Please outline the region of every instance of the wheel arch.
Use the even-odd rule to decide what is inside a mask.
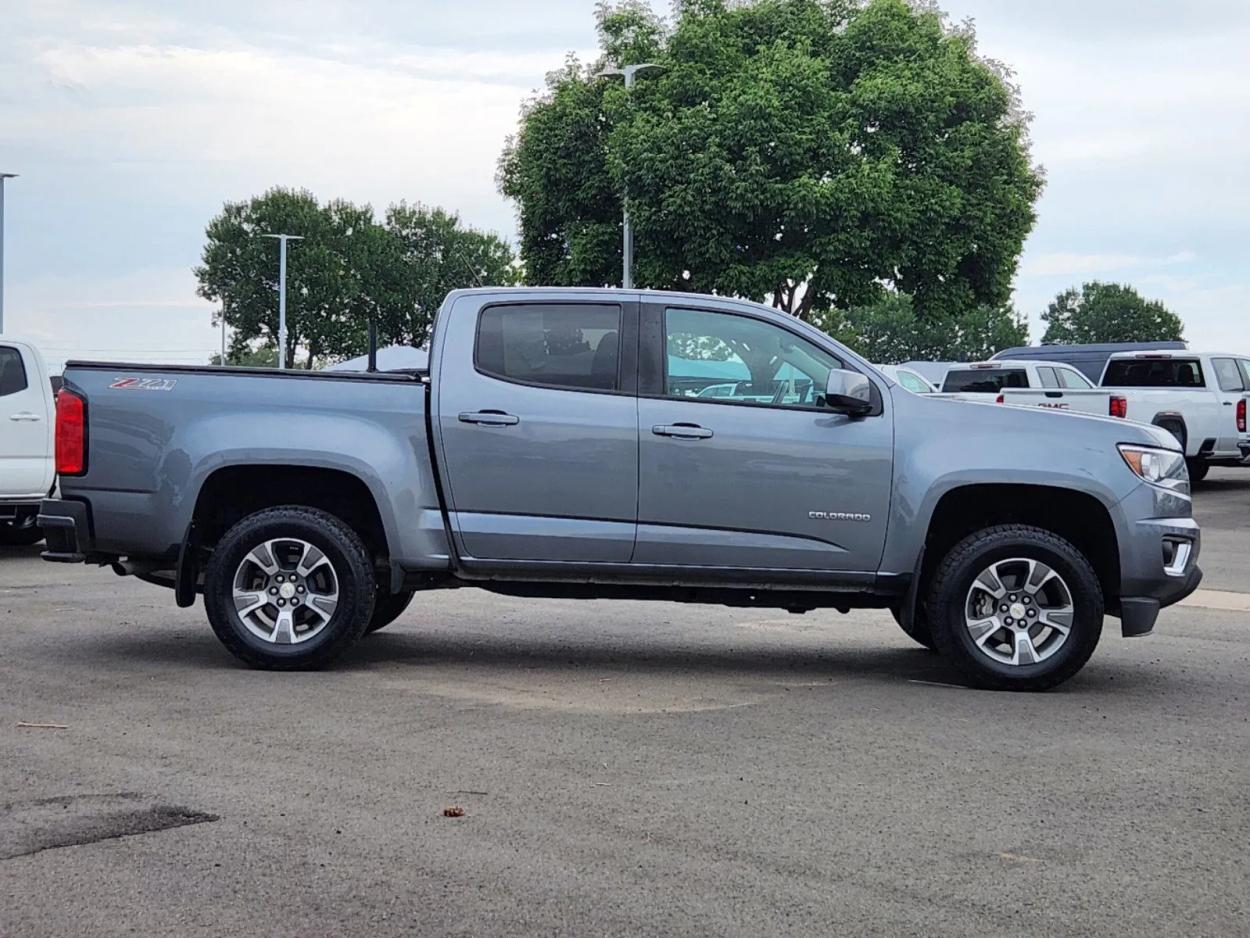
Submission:
[[[1109,612],[1117,609],[1120,589],[1120,565],[1119,540],[1111,513],[1103,502],[1092,494],[1060,486],[1008,483],[974,483],[951,488],[939,498],[928,521],[925,539],[912,593],[920,597],[936,565],[955,544],[975,531],[1003,523],[1028,524],[1051,532],[1069,541],[1089,559],[1098,577]]]

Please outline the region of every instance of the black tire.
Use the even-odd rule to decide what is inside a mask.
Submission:
[[[973,685],[989,689],[1021,691],[1042,691],[1062,683],[1080,670],[1092,654],[1100,637],[1105,606],[1098,578],[1088,559],[1068,541],[1049,531],[1027,525],[1011,524],[987,528],[968,536],[950,550],[934,572],[927,589],[926,608],[936,647]],[[1043,562],[1059,574],[1069,591],[1073,610],[1069,636],[1048,658],[1031,664],[1007,664],[996,661],[978,647],[965,621],[965,607],[975,579],[992,563],[1020,557]]]
[[[25,524],[14,522],[0,522],[0,546],[30,546],[38,543],[44,539],[43,531],[33,520]]]
[[[377,586],[369,552],[358,534],[337,517],[326,512],[299,506],[283,506],[251,514],[232,527],[215,547],[206,570],[204,590],[206,610],[214,632],[230,652],[249,666],[273,670],[317,669],[328,665],[361,638],[372,618]],[[248,553],[266,541],[295,537],[317,548],[328,558],[337,581],[338,601],[327,623],[313,637],[291,644],[273,644],[252,633],[235,610],[233,587],[236,572]]]
[[[922,604],[915,609],[910,627],[904,623],[900,607],[891,607],[890,610],[896,622],[906,635],[925,648],[931,651],[936,651],[931,629]]]
[[[410,590],[393,593],[379,587],[374,606],[373,616],[366,629],[364,634],[370,634],[383,628],[395,621],[407,608],[412,601],[415,592]]]
[[[1210,468],[1210,464],[1202,459],[1191,458],[1186,460],[1188,472],[1191,483],[1197,483],[1203,481],[1206,477]]]

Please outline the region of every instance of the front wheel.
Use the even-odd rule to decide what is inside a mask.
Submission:
[[[1104,606],[1099,580],[1087,558],[1070,543],[1052,532],[1026,525],[1000,525],[976,532],[955,545],[940,563],[928,586],[926,607],[936,647],[976,686],[1007,690],[1043,690],[1062,683],[1080,670],[1094,651],[1101,634]]]
[[[204,595],[208,618],[218,638],[237,658],[254,667],[278,670],[313,669],[329,664],[362,636],[373,615],[376,585],[370,554],[358,534],[337,517],[324,511],[289,505],[259,512],[241,520],[225,534],[214,550],[205,573]]]

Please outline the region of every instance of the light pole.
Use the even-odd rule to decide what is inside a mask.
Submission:
[[[287,234],[267,234],[265,237],[278,239],[280,244],[279,279],[279,323],[278,368],[283,370],[286,366],[286,285],[287,243],[291,240],[300,240],[304,237]]]
[[[6,180],[14,178],[19,174],[0,172],[0,333],[4,333],[4,190]]]
[[[628,192],[623,194],[623,270],[622,287],[627,290],[633,288],[633,261],[634,247],[633,236],[628,207]],[[606,69],[598,73],[598,77],[622,76],[627,93],[632,92],[637,74],[642,72],[663,70],[664,66],[653,63],[640,63],[616,68]]]

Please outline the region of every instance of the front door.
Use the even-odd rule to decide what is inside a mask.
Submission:
[[[629,562],[636,528],[638,457],[636,378],[637,312],[633,302],[512,302],[467,309],[450,308],[435,387],[446,495],[462,555],[470,559],[577,562]],[[475,296],[460,303],[480,303]]]
[[[28,373],[19,347],[0,344],[0,497],[46,495],[52,483],[51,429],[47,417],[47,395],[51,392],[39,384],[40,375],[32,369]]]
[[[645,307],[641,355],[663,360],[644,365],[648,383],[639,399],[640,472],[636,563],[708,567],[865,572],[876,571],[882,554],[891,487],[892,429],[887,397],[881,400],[874,415],[856,419],[831,412],[820,404],[830,369],[844,366],[833,351],[767,319],[742,313],[688,308]]]

